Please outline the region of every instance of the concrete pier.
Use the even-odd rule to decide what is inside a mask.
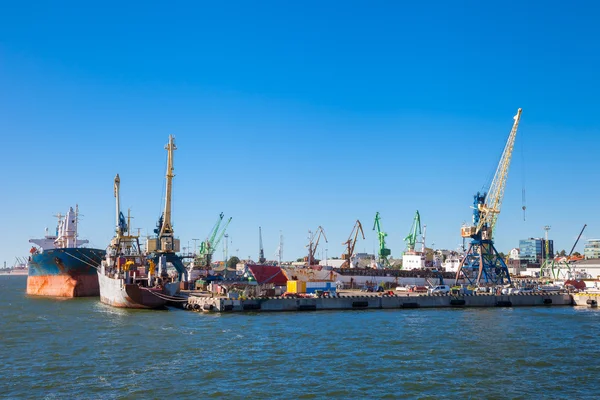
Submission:
[[[504,295],[485,294],[471,295],[377,295],[338,295],[330,297],[298,298],[267,297],[263,298],[251,298],[240,300],[217,297],[203,297],[191,295],[188,301],[188,308],[197,311],[230,312],[257,311],[303,311],[336,310],[391,309],[485,307],[549,306],[573,306],[573,300],[570,294],[550,293],[543,294],[526,294]]]

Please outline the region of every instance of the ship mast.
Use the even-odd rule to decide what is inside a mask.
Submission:
[[[160,232],[159,236],[161,237],[172,236],[173,234],[171,218],[171,207],[172,185],[172,180],[174,176],[173,169],[173,151],[177,149],[175,145],[173,135],[169,135],[169,143],[164,147],[168,152],[167,164],[166,179],[166,185],[165,206],[163,216],[163,221]]]
[[[119,174],[117,174],[114,179],[114,196],[116,200],[116,219],[115,223],[116,229],[117,234],[120,235],[122,232],[121,233],[120,215],[120,179]]]

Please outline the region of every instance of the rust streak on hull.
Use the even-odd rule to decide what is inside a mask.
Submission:
[[[27,295],[61,297],[69,298],[76,297],[99,296],[99,289],[98,278],[94,275],[78,275],[74,276],[66,275],[45,275],[41,276],[28,276],[27,283]]]

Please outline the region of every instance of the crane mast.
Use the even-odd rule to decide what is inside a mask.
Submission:
[[[361,222],[357,220],[353,228],[347,241],[341,244],[347,246],[346,252],[342,255],[342,259],[345,260],[341,267],[342,268],[346,268],[351,267],[351,259],[354,252],[355,247],[358,237],[359,231],[361,234],[364,241],[365,237]]]
[[[165,148],[168,154],[167,159],[166,184],[165,205],[162,224],[159,237],[173,236],[173,233],[171,217],[171,208],[172,186],[172,181],[174,176],[173,159],[173,153],[177,148],[175,145],[173,135],[169,135],[169,141]]]
[[[473,208],[473,225],[461,227],[461,234],[463,238],[471,238],[472,240],[457,272],[456,280],[463,278],[474,284],[479,284],[483,276],[487,284],[502,284],[506,282],[511,283],[509,272],[504,260],[500,257],[493,244],[493,234],[501,207],[506,185],[507,178],[518,127],[522,111],[520,107],[514,117],[513,125],[499,162],[493,179],[487,192],[479,192],[474,195]]]
[[[173,135],[169,135],[169,139],[168,144],[164,147],[167,151],[166,185],[165,194],[165,206],[163,212],[159,218],[155,231],[157,238],[147,240],[147,251],[154,254],[151,258],[157,266],[162,255],[166,263],[170,263],[176,269],[181,280],[187,271],[180,258],[175,254],[179,252],[180,244],[179,239],[174,239],[174,231],[172,225],[172,185],[174,176],[173,157],[173,153],[176,148]]]

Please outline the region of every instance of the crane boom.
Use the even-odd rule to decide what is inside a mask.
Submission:
[[[568,255],[568,258],[571,257],[572,254],[577,244],[580,239],[581,235],[582,237],[583,232],[587,226],[585,223],[573,246],[571,250]]]
[[[221,212],[217,221],[210,235],[209,240],[210,243],[214,243],[216,237],[219,230],[220,225],[224,217],[224,213],[222,212]]]
[[[493,179],[485,199],[485,203],[481,207],[483,214],[477,226],[477,231],[480,232],[486,225],[491,239],[500,211],[505,190],[507,178],[518,127],[522,110],[520,107],[514,117],[514,122]]]
[[[224,235],[226,230],[232,219],[232,217],[230,217],[225,224],[219,234],[216,240],[212,245],[211,248],[211,254],[217,248]]]

